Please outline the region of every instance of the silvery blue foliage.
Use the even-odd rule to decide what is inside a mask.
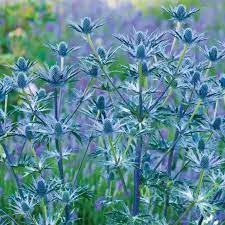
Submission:
[[[104,224],[127,225],[148,225],[211,224],[217,220],[219,225],[224,223],[223,219],[217,217],[218,211],[224,211],[224,192],[225,182],[223,149],[225,145],[225,128],[221,105],[224,99],[225,75],[213,76],[211,68],[216,66],[224,57],[224,47],[207,47],[206,37],[182,26],[193,14],[197,13],[198,9],[188,10],[183,4],[173,8],[164,9],[179,26],[175,31],[163,32],[138,31],[134,29],[132,34],[114,34],[118,47],[96,47],[92,39],[93,32],[104,25],[99,20],[94,21],[87,17],[79,23],[72,23],[68,26],[81,36],[90,48],[90,53],[81,56],[77,50],[79,62],[70,65],[68,58],[79,47],[71,47],[64,41],[55,45],[51,44],[47,45],[56,55],[55,65],[34,65],[33,61],[20,57],[16,60],[15,65],[9,66],[12,73],[0,80],[0,100],[2,104],[0,111],[0,139],[3,161],[11,173],[16,185],[16,193],[9,197],[9,212],[0,211],[0,222],[4,224],[54,225],[61,224],[86,224],[88,220],[84,211],[87,205],[92,206],[94,214],[101,213],[105,216]],[[84,79],[88,83],[82,88],[79,82]],[[16,145],[21,143],[21,151],[15,151]],[[126,57],[125,63],[119,58]],[[13,102],[13,107],[8,107],[9,103]],[[14,101],[16,95],[19,102]],[[79,148],[80,152],[73,151]]]
[[[67,43],[63,41],[62,41],[58,44],[54,45],[50,44],[46,46],[48,47],[57,55],[61,57],[65,57],[72,53],[73,52],[79,49],[79,47],[73,47],[69,48]]]

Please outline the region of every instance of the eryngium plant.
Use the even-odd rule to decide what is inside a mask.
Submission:
[[[93,224],[83,212],[86,203],[105,216],[104,224],[150,225],[183,224],[223,224],[223,217],[218,217],[219,213],[224,211],[224,192],[225,182],[223,148],[225,143],[224,118],[220,116],[225,90],[225,75],[213,75],[211,69],[225,57],[225,51],[223,45],[215,47],[207,45],[205,36],[182,26],[198,9],[187,10],[185,6],[180,5],[174,8],[164,9],[177,24],[175,31],[164,32],[140,31],[134,29],[133,33],[128,35],[114,35],[119,47],[106,49],[101,46],[96,46],[93,37],[94,31],[104,24],[86,17],[79,23],[72,23],[68,25],[90,46],[90,55],[80,56],[78,48],[70,46],[65,42],[47,45],[56,57],[56,64],[41,66],[20,56],[14,65],[10,65],[13,75],[5,76],[0,82],[0,99],[2,106],[0,113],[0,138],[3,151],[3,161],[14,178],[17,190],[12,196],[5,196],[8,200],[8,206],[6,210],[1,209],[1,224],[41,224],[45,225],[70,224]],[[121,65],[116,56],[121,51],[127,53],[129,63]],[[72,53],[79,56],[78,63],[70,65],[68,58]],[[8,108],[8,102],[15,97],[15,92],[19,96],[18,104]],[[88,80],[86,87],[82,88],[76,83],[83,79]],[[121,69],[114,72],[115,63],[119,64]],[[88,182],[94,175],[96,184]],[[74,148],[80,148],[80,154],[75,153]],[[123,76],[123,80],[118,79],[115,75]],[[91,146],[96,146],[94,151],[90,151]],[[100,194],[99,186],[105,189]],[[34,90],[34,84],[41,87]],[[18,143],[23,143],[18,150]]]

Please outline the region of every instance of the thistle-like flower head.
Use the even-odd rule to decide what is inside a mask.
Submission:
[[[70,27],[76,31],[80,33],[85,34],[85,35],[90,34],[95,30],[100,27],[104,25],[103,24],[100,20],[92,21],[91,18],[85,17],[86,18],[82,19],[80,24],[70,23],[69,26]]]
[[[26,59],[23,57],[19,57],[16,62],[15,65],[9,67],[15,72],[28,72],[30,69],[35,63],[35,61],[31,61],[27,59]]]
[[[76,202],[77,202],[82,199],[88,199],[92,197],[92,194],[89,189],[85,186],[83,187],[79,187],[75,189],[70,188],[64,189],[60,189],[56,194],[56,198],[61,201],[64,205],[68,205],[73,204]]]
[[[159,34],[153,33],[149,34],[148,32],[136,31],[134,28],[134,32],[130,36],[116,35],[115,36],[122,44],[123,50],[125,51],[134,58],[142,61],[151,57],[157,54],[162,50],[161,48],[164,42],[163,38],[164,34],[165,33]]]
[[[216,117],[212,124],[213,129],[216,130],[220,130],[221,128],[222,121],[221,117],[217,117],[217,119]]]
[[[183,32],[174,31],[173,30],[172,35],[175,37],[180,40],[185,44],[190,45],[197,44],[202,41],[205,40],[205,39],[202,34],[198,35],[196,33],[195,34],[191,28],[186,28],[187,29],[183,30]]]
[[[99,66],[97,64],[93,63],[86,62],[82,61],[81,64],[81,71],[82,71],[89,76],[94,77],[92,78],[96,78],[98,76],[99,72]]]
[[[225,56],[225,50],[221,50],[216,47],[217,46],[213,46],[209,49],[206,45],[204,49],[201,49],[204,55],[208,60],[212,62],[216,62],[224,58]]]
[[[209,91],[208,86],[207,84],[203,84],[200,88],[198,93],[200,98],[203,99],[205,99],[207,96]]]
[[[193,168],[197,170],[202,170],[200,169],[207,171],[215,169],[219,167],[223,164],[225,163],[224,159],[222,159],[218,156],[216,155],[214,151],[205,150],[205,151],[194,150],[188,152],[187,157],[191,162]]]
[[[200,81],[201,75],[202,74],[198,71],[195,71],[192,76],[191,83],[192,84],[195,86],[196,85],[198,85],[196,84]]]
[[[57,191],[59,189],[60,185],[58,180],[45,181],[43,178],[39,178],[39,179],[33,181],[32,185],[27,186],[26,189],[35,196],[42,198],[53,192]]]
[[[26,73],[23,72],[19,72],[17,75],[17,84],[18,88],[24,89],[28,84],[28,78],[26,74]]]
[[[47,95],[46,90],[42,88],[40,88],[37,93],[37,96],[38,100],[44,99]]]
[[[63,41],[59,42],[61,43],[55,45],[49,44],[46,46],[48,47],[55,53],[59,56],[61,57],[65,57],[69,55],[71,53],[79,49],[79,47],[75,47],[69,48],[67,43]]]
[[[104,111],[106,107],[105,98],[104,96],[100,96],[97,98],[96,105],[97,109],[101,111]]]
[[[198,9],[192,9],[188,11],[184,5],[181,4],[175,7],[164,8],[163,6],[163,10],[169,14],[172,18],[174,20],[179,22],[183,22],[192,16],[200,10]]]
[[[73,67],[73,66],[66,67],[61,71],[60,67],[58,65],[54,65],[49,68],[48,67],[44,69],[39,70],[38,74],[39,78],[47,82],[53,86],[56,87],[65,85],[68,82],[74,79],[75,77],[79,72],[79,70],[78,69]]]
[[[95,129],[96,131],[101,133],[107,136],[111,136],[117,133],[121,133],[123,132],[122,125],[120,122],[121,121],[116,121],[111,118],[103,118],[103,119],[95,124]]]

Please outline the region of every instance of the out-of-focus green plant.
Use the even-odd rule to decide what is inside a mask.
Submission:
[[[192,6],[193,5],[199,7],[201,6],[201,3],[197,0],[168,0],[150,0],[152,1],[146,0],[131,0],[131,1],[134,6],[135,7],[144,12],[145,15],[152,14],[160,19],[163,17],[167,16],[166,15],[162,15],[161,11],[160,6],[164,5],[167,6],[173,4],[171,5],[176,5],[179,3],[184,4],[188,7]]]
[[[46,29],[46,24],[53,22],[57,18],[53,10],[53,5],[49,2],[45,1],[23,0],[18,2],[7,1],[3,4],[0,5],[0,24],[1,22],[0,31],[0,65],[8,64],[14,61],[15,57],[22,55],[26,55],[32,58],[34,55],[38,60],[42,61],[46,60],[46,48],[41,48],[44,40],[51,40],[51,32]]]

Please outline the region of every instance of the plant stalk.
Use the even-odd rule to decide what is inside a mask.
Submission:
[[[22,186],[18,177],[12,165],[12,161],[11,161],[7,146],[3,143],[1,143],[2,146],[8,162],[9,167],[16,183],[19,194],[22,199],[24,198],[24,195],[22,190]]]
[[[143,138],[141,134],[138,138],[137,143],[135,160],[134,177],[134,195],[133,212],[133,216],[135,216],[139,214],[140,196],[140,191],[141,173],[141,159],[143,144]],[[139,78],[139,111],[138,122],[141,123],[143,119],[143,100],[142,96],[143,86],[143,82],[142,65],[140,62],[138,66]]]
[[[60,87],[59,90],[59,101],[58,105],[59,109],[58,107],[58,112],[60,113],[62,106],[62,90],[63,92],[62,87]],[[65,58],[64,57],[60,57],[60,68],[62,72],[64,68],[64,62]]]
[[[4,128],[6,124],[7,113],[8,103],[8,95],[6,95],[5,98],[4,111]]]
[[[191,202],[191,203],[186,209],[184,212],[174,224],[174,225],[178,225],[182,222],[183,218],[187,215],[194,206],[195,204],[195,202]]]
[[[92,132],[89,138],[89,140],[84,153],[81,160],[80,164],[78,168],[78,170],[73,180],[74,185],[76,185],[78,177],[81,171],[82,166],[88,151],[91,143],[93,139],[93,132]],[[100,115],[100,111],[98,111],[96,116],[95,121],[93,126],[95,126],[95,124],[98,119]]]

